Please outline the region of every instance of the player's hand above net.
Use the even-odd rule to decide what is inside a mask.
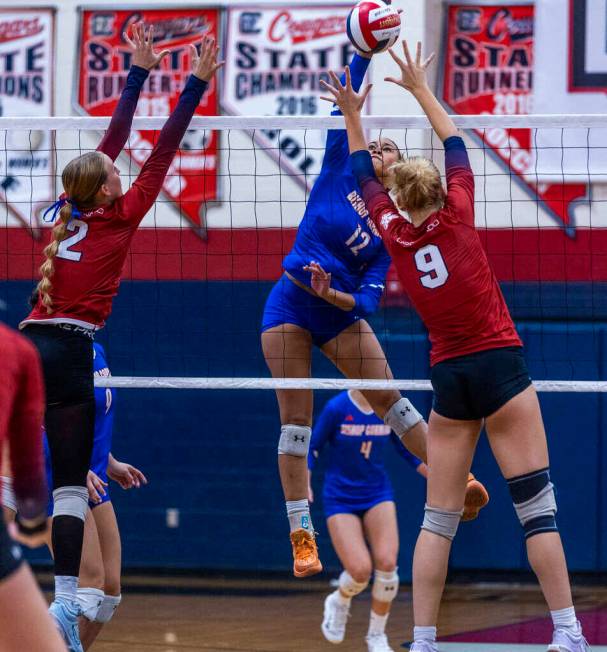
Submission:
[[[352,87],[350,69],[346,65],[345,72],[345,85],[342,85],[341,81],[333,71],[329,72],[332,81],[332,85],[321,79],[320,83],[325,90],[331,93],[331,96],[321,96],[321,99],[327,101],[334,103],[338,106],[344,116],[348,115],[359,114],[363,106],[372,84],[368,84],[362,92],[356,93]]]
[[[401,74],[401,78],[390,77],[386,77],[384,81],[394,83],[414,94],[418,91],[427,87],[426,71],[428,67],[435,58],[435,53],[432,53],[429,57],[422,61],[422,46],[421,42],[417,42],[416,55],[415,60],[412,59],[408,46],[407,41],[403,40],[402,45],[405,58],[404,62],[390,47],[389,52],[394,61],[398,64]]]
[[[200,54],[194,45],[190,45],[192,60],[192,73],[201,80],[209,82],[219,68],[224,65],[224,61],[217,62],[220,47],[216,46],[214,38],[210,37],[205,37],[202,42],[200,49]]]
[[[147,30],[143,22],[139,22],[132,25],[132,39],[125,30],[123,37],[126,42],[133,50],[132,64],[150,70],[158,65],[163,58],[169,54],[169,50],[165,49],[160,52],[155,52],[153,42],[154,28],[151,24]]]

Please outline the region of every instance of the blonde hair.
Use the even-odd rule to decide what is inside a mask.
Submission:
[[[106,179],[105,158],[100,152],[89,152],[70,161],[66,166],[62,174],[62,182],[68,202],[61,207],[57,222],[52,230],[50,243],[43,249],[45,260],[39,268],[41,279],[37,286],[37,291],[48,314],[52,312],[52,299],[51,295],[52,285],[51,279],[54,273],[54,259],[57,254],[60,243],[66,239],[68,232],[67,227],[72,217],[72,206],[76,206],[80,211],[94,207],[95,196]]]
[[[432,208],[440,209],[443,205],[445,198],[445,192],[442,185],[439,171],[432,161],[423,157],[412,157],[395,163],[390,167],[393,175],[393,183],[392,190],[395,194],[399,205],[407,211],[417,211]]]

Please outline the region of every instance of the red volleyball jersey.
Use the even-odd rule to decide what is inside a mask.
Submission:
[[[456,165],[450,165],[447,157],[447,197],[443,208],[429,216],[420,226],[416,227],[401,216],[388,193],[375,177],[366,177],[361,183],[365,202],[393,260],[400,281],[428,331],[431,344],[431,366],[446,359],[494,348],[522,345],[500,289],[474,225],[474,177],[465,157],[458,156]]]
[[[68,236],[59,245],[58,252],[54,259],[54,272],[51,278],[52,312],[48,312],[40,297],[37,304],[20,326],[30,323],[71,323],[91,329],[102,328],[111,311],[112,300],[117,293],[124,265],[131,241],[140,223],[157,198],[181,140],[207,86],[205,82],[191,75],[182,93],[178,104],[163,128],[155,146],[132,187],[112,204],[84,212],[79,219],[72,219],[67,226]],[[126,89],[116,110],[107,134],[98,149],[115,160],[127,140],[141,85],[148,74],[145,70],[140,79],[134,80],[128,102],[122,102]]]
[[[4,442],[8,441],[14,490],[20,514],[25,518],[36,518],[45,512],[48,498],[42,448],[42,432],[45,401],[41,367],[38,354],[34,346],[27,339],[3,324],[0,324],[0,364],[2,382],[0,384],[0,459]]]

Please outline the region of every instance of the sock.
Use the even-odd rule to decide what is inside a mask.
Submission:
[[[352,598],[347,596],[345,596],[341,593],[339,589],[337,589],[333,594],[335,599],[339,602],[344,605],[350,605]]]
[[[77,597],[78,578],[73,576],[55,576],[55,599],[70,602],[76,601]]]
[[[384,615],[378,615],[371,608],[370,615],[370,619],[369,623],[368,636],[380,635],[384,633],[389,613]]]
[[[290,533],[298,529],[303,529],[314,535],[314,532],[310,515],[309,507],[307,498],[302,500],[292,501],[286,501],[286,506],[290,529]]]
[[[575,634],[579,633],[581,629],[575,613],[575,609],[572,605],[571,607],[550,612],[552,619],[555,628],[566,629]]]
[[[414,641],[425,640],[431,642],[436,642],[437,628],[435,627],[422,627],[414,626]]]

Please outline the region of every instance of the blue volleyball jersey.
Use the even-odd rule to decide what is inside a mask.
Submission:
[[[116,390],[112,388],[95,387],[95,429],[93,449],[90,468],[105,481],[107,481],[107,464],[112,445],[112,437],[116,395]],[[106,359],[104,350],[101,344],[94,343],[94,377],[107,377],[111,375]]]
[[[321,172],[312,189],[303,218],[299,226],[293,248],[283,261],[283,268],[303,284],[310,286],[310,273],[303,271],[303,266],[315,260],[328,272],[332,274],[331,287],[354,295],[356,303],[354,312],[363,318],[376,310],[385,285],[385,279],[390,262],[389,255],[362,199],[362,194],[351,167],[346,130],[329,130]],[[355,54],[350,67],[353,88],[359,90],[370,61]],[[332,115],[341,115],[337,108]]]
[[[379,494],[392,494],[392,488],[384,463],[385,447],[394,446],[398,454],[408,462],[412,467],[417,468],[422,462],[406,449],[396,434],[373,413],[366,413],[360,410],[350,397],[349,392],[345,391],[328,401],[317,420],[313,429],[308,460],[308,466],[311,471],[324,446],[329,443],[329,457],[326,468],[323,494],[327,499],[348,501],[370,499]]]

